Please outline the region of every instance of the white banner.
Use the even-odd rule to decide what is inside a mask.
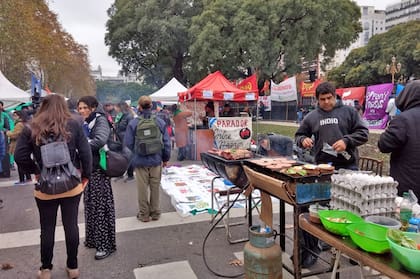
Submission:
[[[212,119],[210,128],[214,130],[214,138],[217,149],[222,149],[237,148],[246,149],[250,148],[252,133],[252,117],[220,117],[218,118]]]
[[[296,82],[296,78],[295,76],[285,80],[279,84],[275,84],[272,80],[271,83],[271,101],[282,102],[294,101],[297,100],[297,91]]]
[[[259,96],[258,101],[259,99],[259,105],[262,103],[264,106],[264,111],[271,111],[271,97],[269,96]],[[263,106],[260,106],[260,111],[261,109],[261,107]]]

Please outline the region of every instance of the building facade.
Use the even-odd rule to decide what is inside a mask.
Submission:
[[[362,26],[362,31],[355,42],[354,41],[348,49],[338,50],[332,62],[327,68],[330,69],[338,66],[343,63],[346,58],[353,49],[365,46],[368,44],[370,38],[374,35],[382,33],[386,31],[386,12],[382,10],[375,10],[375,6],[361,6],[361,17],[360,21]]]
[[[402,0],[401,2],[387,6],[385,12],[386,16],[385,25],[386,30],[387,30],[398,24],[407,22],[413,20],[420,20],[420,0]]]

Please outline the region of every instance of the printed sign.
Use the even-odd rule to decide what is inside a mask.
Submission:
[[[376,129],[382,129],[386,127],[388,117],[385,111],[389,97],[393,90],[393,84],[391,83],[385,84],[375,85],[367,87],[366,94],[366,98],[365,111],[363,117],[367,122],[369,128]]]
[[[297,91],[296,82],[296,78],[295,76],[291,78],[289,78],[279,84],[275,84],[272,80],[271,83],[271,99],[272,101],[283,102],[293,101],[297,100]]]
[[[214,136],[215,144],[218,149],[222,149],[239,148],[246,149],[250,148],[252,132],[252,117],[220,117],[218,118],[212,119],[210,128],[214,130]]]

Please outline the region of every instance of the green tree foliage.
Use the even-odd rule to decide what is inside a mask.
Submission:
[[[15,84],[24,89],[30,86],[30,70],[43,78],[43,84],[48,86],[51,90],[69,96],[75,96],[95,93],[95,86],[91,77],[86,47],[76,43],[70,34],[64,31],[58,22],[56,14],[50,11],[45,0],[16,0],[12,1],[0,1],[0,67],[3,73]]]
[[[402,76],[406,79],[413,76],[418,78],[420,75],[420,43],[419,39],[420,29],[420,21],[417,20],[397,25],[384,33],[373,36],[369,41],[368,45],[364,47],[352,50],[342,65],[332,70],[328,74],[328,79],[335,82],[338,87],[348,87],[391,82],[391,74],[387,73],[386,69],[386,65],[391,63],[392,56],[396,57],[397,62],[401,63],[402,67],[401,72],[395,75],[395,80],[397,80]]]
[[[360,11],[355,2],[347,0],[207,0],[117,0],[108,12],[110,17],[107,26],[106,42],[110,49],[109,53],[122,65],[125,72],[134,72],[142,76],[160,86],[174,76],[185,83],[195,83],[210,72],[220,70],[229,78],[233,79],[244,76],[251,70],[275,78],[283,71],[293,74],[300,70],[301,58],[312,59],[322,52],[326,58],[332,57],[337,49],[348,47],[361,30],[359,21]]]
[[[143,85],[136,83],[118,83],[106,81],[96,81],[97,92],[97,97],[99,101],[104,103],[108,102],[113,103],[117,103],[122,101],[129,100],[134,104],[136,104],[140,96],[149,95],[157,90],[155,88],[147,85]]]
[[[188,55],[189,37],[188,29],[191,23],[192,16],[196,14],[195,10],[200,10],[196,1],[176,0],[116,0],[108,12],[110,19],[107,23],[107,33],[105,37],[105,42],[110,48],[109,52],[122,66],[123,73],[133,73],[146,78],[145,82],[154,84],[159,87],[165,84],[170,78],[175,77],[179,80],[184,81],[184,61]]]

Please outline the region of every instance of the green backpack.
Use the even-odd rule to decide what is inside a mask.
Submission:
[[[136,128],[135,145],[135,150],[134,148],[135,153],[142,155],[150,155],[162,152],[163,146],[162,134],[159,128],[157,121],[156,116],[152,115],[151,118],[145,118],[142,116],[139,117],[139,121]]]

